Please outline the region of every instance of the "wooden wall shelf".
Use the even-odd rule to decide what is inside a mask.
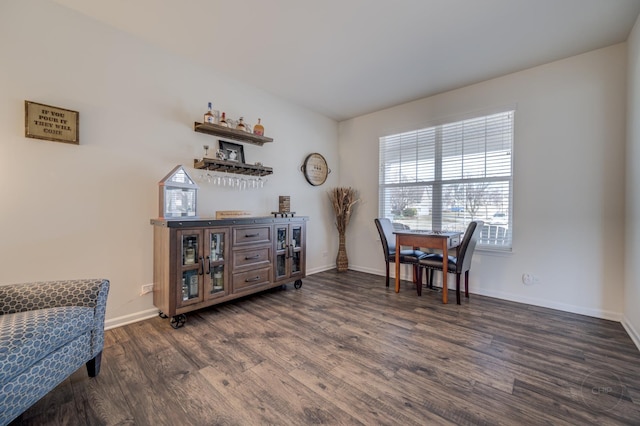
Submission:
[[[255,176],[265,176],[273,174],[273,170],[271,167],[259,166],[237,162],[205,158],[202,159],[194,159],[194,168],[231,173]]]
[[[261,146],[265,143],[273,142],[274,139],[263,136],[256,135],[251,133],[240,130],[228,128],[215,124],[194,122],[194,131],[197,132],[211,135],[233,140],[236,141],[249,143]]]

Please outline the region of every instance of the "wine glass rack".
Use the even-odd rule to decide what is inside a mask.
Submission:
[[[270,167],[254,165],[225,160],[222,160],[207,158],[201,159],[194,159],[194,168],[215,171],[231,173],[254,176],[265,176],[273,174],[273,169]]]

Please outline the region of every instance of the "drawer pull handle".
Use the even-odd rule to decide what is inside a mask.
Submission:
[[[252,282],[257,281],[261,278],[258,276],[254,277],[256,278],[252,278],[248,279],[250,278],[245,279],[245,282]]]
[[[252,257],[246,256],[245,255],[245,260],[249,260],[258,259],[260,258],[260,255],[256,255],[254,256],[250,256]]]
[[[251,238],[259,236],[259,233],[254,233],[256,234],[245,234],[245,238]]]

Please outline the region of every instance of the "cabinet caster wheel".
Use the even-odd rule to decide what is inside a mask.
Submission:
[[[167,315],[160,311],[158,314],[160,318],[165,319],[169,318],[168,317]]]
[[[177,329],[185,325],[186,319],[186,315],[182,314],[171,317],[170,324],[174,329]]]
[[[295,281],[294,286],[296,289],[300,289],[302,285],[302,280],[299,279]]]

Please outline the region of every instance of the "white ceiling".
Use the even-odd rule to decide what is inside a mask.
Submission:
[[[640,12],[640,0],[275,0],[52,0],[63,5],[209,67],[217,74],[241,81],[323,114],[339,121],[592,50],[625,41]]]

